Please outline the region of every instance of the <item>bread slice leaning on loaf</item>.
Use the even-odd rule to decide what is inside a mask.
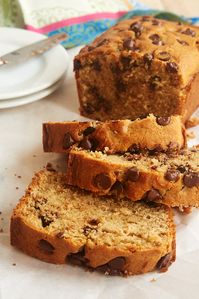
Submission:
[[[189,150],[184,149],[179,154],[175,153],[170,154],[160,153],[154,155],[139,153],[141,154],[133,154],[127,153],[123,155],[108,155],[98,151],[93,152],[77,148],[73,148],[69,152],[67,159],[67,164],[66,183],[103,195],[108,194],[115,194],[116,197],[126,197],[134,201],[144,199],[165,204],[172,207],[199,207],[199,150],[194,148]]]
[[[168,267],[175,259],[175,230],[173,219],[172,210],[164,205],[154,204],[150,205],[142,202],[137,203],[123,199],[119,201],[113,198],[98,197],[88,192],[67,186],[65,182],[65,174],[47,171],[41,171],[35,175],[24,196],[13,212],[11,220],[11,244],[27,254],[47,262],[57,264],[72,263],[105,272],[106,274],[121,275],[129,275],[143,273],[151,271],[157,268],[162,271],[166,271]]]
[[[72,121],[74,122],[47,122],[43,124],[43,147],[45,152],[55,152],[60,153],[64,152],[74,145],[78,146],[85,149],[103,151],[107,153],[123,153],[127,151],[136,152],[139,150],[144,150],[165,151],[178,150],[186,146],[186,136],[185,129],[182,123],[180,116],[162,117],[156,117],[152,114],[142,119],[136,119],[135,121],[127,120],[120,120],[101,122],[92,121],[84,122]]]

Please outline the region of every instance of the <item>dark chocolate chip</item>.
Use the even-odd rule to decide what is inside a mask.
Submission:
[[[44,227],[46,227],[50,225],[53,221],[46,218],[47,217],[42,216],[38,217],[41,219],[42,225]]]
[[[196,186],[196,187],[199,186],[199,173],[195,172],[189,172],[185,174],[183,178],[184,185],[190,188]]]
[[[53,167],[51,163],[48,162],[46,165],[46,169],[47,171],[56,172],[56,171]]]
[[[187,168],[185,166],[181,165],[180,164],[177,168],[178,171],[179,169],[180,173],[183,173],[187,171]]]
[[[86,136],[87,136],[93,133],[96,129],[93,127],[88,127],[83,131],[83,135]]]
[[[153,91],[160,85],[161,79],[159,76],[155,75],[156,76],[152,76],[149,81],[149,87],[151,91]]]
[[[157,117],[156,120],[157,123],[162,126],[165,126],[169,124],[171,120],[171,117]]]
[[[123,257],[118,257],[114,259],[103,265],[97,267],[97,270],[106,274],[111,275],[120,275],[122,272],[124,266],[126,262],[126,259]]]
[[[148,69],[151,65],[153,60],[153,55],[150,53],[146,53],[145,55],[144,53],[143,59],[144,63],[148,66]]]
[[[137,144],[132,144],[128,149],[128,151],[132,154],[139,154],[140,152],[140,146]]]
[[[94,186],[95,186],[100,189],[105,189],[105,190],[111,187],[112,182],[110,177],[109,174],[105,173],[102,173],[98,174],[94,177],[93,182]]]
[[[92,219],[88,221],[89,224],[95,226],[96,226],[101,222],[97,219]]]
[[[70,133],[66,132],[68,133],[65,133],[63,140],[63,149],[66,150],[67,149],[75,143],[74,139],[71,137]]]
[[[125,92],[126,90],[126,86],[121,80],[117,80],[116,83],[116,87],[119,92]]]
[[[162,198],[162,197],[158,190],[154,189],[151,189],[151,190],[147,192],[146,199],[150,201],[154,201],[161,200]]]
[[[152,25],[156,26],[160,25],[160,23],[157,19],[153,19],[152,21]]]
[[[130,25],[130,30],[134,31],[135,32],[135,36],[138,38],[141,34],[143,29],[143,27],[139,22],[135,22]]]
[[[166,70],[170,73],[177,73],[178,71],[178,65],[174,62],[168,62],[166,65]]]
[[[130,181],[135,182],[139,180],[140,175],[139,170],[135,167],[133,167],[129,169],[128,170],[126,174],[126,179]]]
[[[137,46],[136,48],[135,41],[131,38],[126,38],[128,39],[124,40],[123,45],[124,48],[128,50],[132,50],[132,51],[136,50]]]
[[[92,142],[87,138],[86,137],[82,139],[79,144],[78,147],[82,147],[80,148],[87,150],[91,150],[92,146]]]
[[[179,43],[184,46],[188,46],[189,44],[189,43],[183,40],[181,40],[177,39],[178,43]]]
[[[80,61],[78,59],[74,59],[74,66],[73,70],[76,71],[80,69],[81,69],[82,66]]]
[[[83,227],[83,234],[86,236],[88,236],[93,229],[92,227],[86,225],[86,226]]]
[[[166,271],[171,264],[172,263],[172,259],[173,255],[172,252],[167,254],[159,260],[157,264],[157,269],[163,272]]]
[[[182,34],[188,35],[194,37],[196,36],[196,32],[189,28],[185,29],[187,30],[181,31]]]
[[[59,240],[60,239],[64,238],[64,232],[60,232],[56,234],[56,236]]]
[[[122,183],[118,181],[116,181],[111,188],[111,192],[116,195],[117,198],[120,194],[124,193],[123,192],[123,188],[124,190]]]
[[[164,51],[160,52],[157,54],[157,57],[159,60],[166,61],[170,60],[171,56],[168,52]]]
[[[43,239],[42,238],[39,242],[39,248],[47,254],[53,254],[53,253],[55,249],[49,242]]]
[[[168,169],[164,176],[166,180],[174,182],[178,181],[180,177],[180,171],[175,169]]]
[[[123,70],[125,71],[130,69],[133,65],[132,63],[133,61],[131,57],[126,57],[122,56],[121,55],[120,60],[122,64]]]
[[[151,39],[153,44],[156,45],[164,45],[164,43],[161,39],[161,37],[157,34],[153,34],[148,37]]]
[[[161,145],[159,144],[156,145],[156,147],[155,145],[153,149],[149,149],[148,151],[149,155],[156,155],[160,153],[161,152],[163,152],[163,149]]]
[[[101,71],[101,66],[100,62],[96,59],[93,63],[92,65],[93,65],[94,70],[99,71]]]
[[[72,264],[75,265],[82,266],[86,266],[88,263],[90,261],[86,258],[85,257],[85,253],[84,249],[79,252],[75,253],[73,253],[71,254],[66,257],[67,262]]]

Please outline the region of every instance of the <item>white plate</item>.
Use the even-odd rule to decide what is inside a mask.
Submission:
[[[43,90],[36,93],[31,94],[27,96],[15,98],[14,99],[4,100],[0,101],[0,109],[15,107],[30,103],[37,101],[43,98],[52,93],[57,89],[58,89],[63,82],[65,78],[65,75],[63,75],[58,81],[51,86]]]
[[[26,62],[18,64],[6,65],[0,67],[0,100],[5,100],[13,98],[20,97],[32,94],[47,88],[53,84],[66,72],[69,60],[66,50],[60,45],[59,45],[40,56],[32,58]],[[0,56],[24,46],[43,39],[46,36],[21,29],[2,27],[4,28],[0,28]]]

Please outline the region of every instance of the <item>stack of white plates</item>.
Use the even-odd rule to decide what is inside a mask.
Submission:
[[[0,66],[0,109],[5,108],[14,107],[33,102],[43,98],[55,91],[63,82],[69,62],[67,52],[61,45],[57,45],[57,46],[41,55],[30,59],[25,62],[18,64],[13,64]],[[6,54],[19,48],[43,39],[43,35],[21,29],[9,28],[0,28],[0,56]]]

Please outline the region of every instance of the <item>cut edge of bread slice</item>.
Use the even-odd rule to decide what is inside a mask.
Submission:
[[[132,275],[152,271],[157,268],[161,271],[166,271],[168,267],[175,259],[175,226],[173,220],[172,210],[164,205],[154,204],[150,205],[146,203],[136,203],[126,200],[117,201],[115,198],[97,197],[91,193],[80,190],[77,188],[70,187],[65,184],[65,174],[47,171],[42,171],[36,174],[28,188],[25,195],[14,210],[11,219],[11,244],[29,255],[46,262],[58,264],[71,263],[104,272],[105,274],[120,275]]]

